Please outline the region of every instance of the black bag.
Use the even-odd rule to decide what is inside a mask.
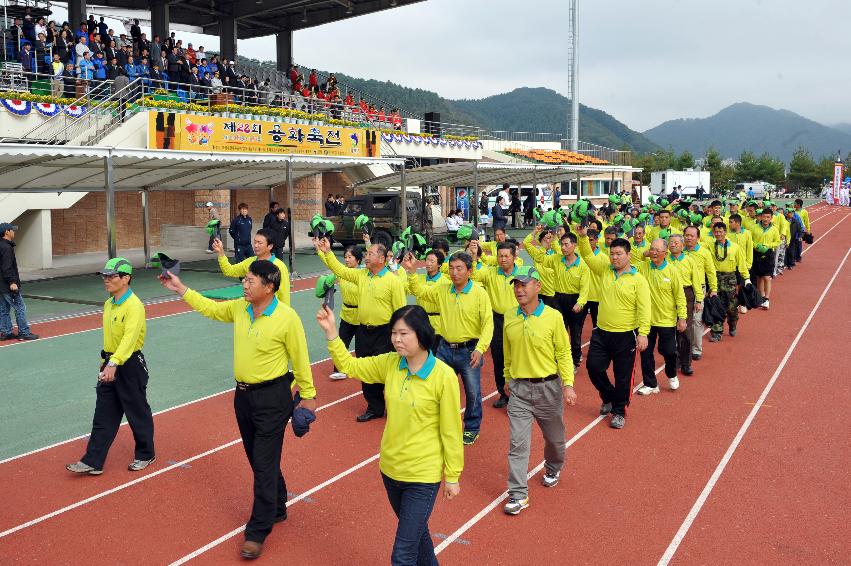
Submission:
[[[759,307],[764,301],[764,297],[760,294],[755,285],[742,285],[739,290],[738,295],[739,303],[750,310]]]
[[[804,232],[802,235],[802,240],[808,244],[812,245],[814,240],[813,235],[811,232]]]
[[[704,300],[704,307],[702,313],[702,319],[705,326],[711,326],[718,323],[723,323],[726,317],[726,310],[720,297],[716,295],[717,296],[707,296]]]

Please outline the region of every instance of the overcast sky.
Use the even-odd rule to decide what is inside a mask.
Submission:
[[[579,98],[582,103],[605,111],[639,132],[673,118],[710,116],[732,103],[743,101],[790,110],[827,125],[851,121],[851,74],[848,59],[851,52],[851,0],[580,0],[580,73]],[[431,90],[447,98],[481,98],[523,86],[546,86],[566,94],[568,69],[563,59],[567,51],[567,0],[431,0],[295,33],[293,58],[302,65]],[[274,59],[274,36],[239,42],[239,53],[259,59]],[[218,48],[218,39],[180,33],[189,40],[204,41],[212,51]]]
[[[848,62],[851,34],[846,26],[851,22],[851,3],[847,0],[641,0],[580,0],[580,102],[606,111],[635,130],[645,130],[671,118],[710,116],[733,102],[743,101],[788,109],[823,123],[851,122],[851,74]],[[294,34],[294,57],[300,64],[432,90],[447,98],[480,98],[522,86],[547,86],[566,93],[568,67],[561,61],[568,47],[564,31],[567,21],[567,0],[431,0]],[[245,41],[241,53],[258,58],[274,52],[274,38]]]

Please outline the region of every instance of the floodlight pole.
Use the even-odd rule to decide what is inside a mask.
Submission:
[[[403,163],[400,176],[400,208],[401,206],[400,218],[401,230],[403,231],[408,227],[407,208],[407,202],[406,171],[405,164]]]
[[[147,189],[142,189],[141,194],[143,238],[143,248],[146,268],[148,266],[151,256],[149,244],[150,244],[149,233],[149,212],[148,199],[149,195]]]
[[[478,229],[480,220],[479,215],[479,195],[478,172],[478,161],[474,161],[473,166],[473,203],[475,206],[475,212],[473,216],[474,222],[474,226]]]
[[[570,151],[578,152],[578,145],[579,113],[578,90],[578,8],[579,0],[570,0],[572,9],[570,13],[571,17],[569,23],[571,31],[572,48],[571,49],[571,69],[570,73],[571,91],[571,108],[570,123],[568,124],[570,141]]]
[[[116,245],[116,229],[115,206],[115,201],[113,169],[111,150],[108,156],[104,157],[104,175],[106,202],[107,238],[108,255],[109,259],[115,258],[117,254]]]
[[[286,161],[286,177],[288,192],[288,204],[287,215],[289,222],[289,232],[288,236],[289,244],[289,267],[291,279],[295,279],[300,277],[297,272],[295,266],[295,260],[294,233],[293,229],[294,223],[292,212],[294,208],[294,187],[292,167],[291,159]]]

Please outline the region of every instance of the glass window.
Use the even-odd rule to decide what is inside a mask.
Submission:
[[[343,215],[348,216],[357,216],[361,214],[362,208],[362,203],[358,202],[350,202],[346,204],[346,207],[343,212]]]
[[[373,209],[391,209],[392,207],[393,196],[377,196],[373,198]]]

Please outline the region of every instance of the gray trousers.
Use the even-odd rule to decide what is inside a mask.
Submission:
[[[702,312],[694,311],[692,318],[686,332],[690,338],[692,354],[702,354],[702,341],[705,328],[702,319]],[[708,297],[708,290],[704,284],[704,298]]]
[[[565,459],[565,427],[563,417],[564,411],[562,381],[558,378],[547,382],[531,383],[525,379],[511,379],[508,384],[510,395],[507,413],[509,418],[510,432],[508,486],[509,496],[516,499],[525,499],[528,494],[528,482],[527,478],[531,445],[532,421],[536,420],[543,434],[545,442],[544,454],[546,472],[557,473],[562,469]]]

